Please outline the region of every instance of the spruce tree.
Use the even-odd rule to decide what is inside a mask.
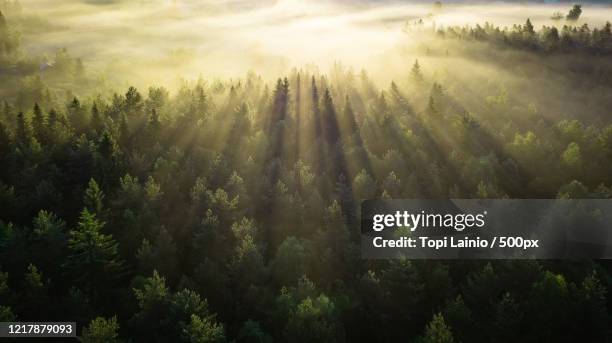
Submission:
[[[45,137],[45,128],[46,124],[45,119],[43,112],[38,104],[39,103],[35,103],[33,110],[33,126],[34,134],[37,139],[42,142],[44,142]]]
[[[89,290],[97,289],[107,291],[112,290],[111,282],[119,277],[122,269],[122,263],[119,258],[118,253],[118,244],[111,235],[104,234],[102,230],[105,224],[97,219],[96,215],[85,208],[81,213],[79,221],[76,229],[71,231],[68,246],[70,252],[66,262],[63,265],[80,285]]]
[[[418,59],[416,59],[412,67],[411,72],[411,76],[414,81],[422,81],[423,79],[423,77],[420,64],[419,63]]]
[[[425,336],[423,341],[426,343],[454,343],[454,339],[451,330],[445,322],[442,314],[435,314],[430,322],[427,326]]]
[[[85,206],[89,212],[101,218],[105,217],[105,212],[103,202],[105,196],[95,179],[91,178],[86,189],[83,201]]]

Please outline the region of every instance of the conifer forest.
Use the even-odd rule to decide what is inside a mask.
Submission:
[[[77,322],[77,342],[606,342],[612,340],[612,263],[608,260],[453,260],[363,259],[360,250],[360,203],[366,199],[505,199],[611,199],[612,191],[612,5],[609,1],[570,3],[461,1],[237,0],[0,0],[0,322]]]

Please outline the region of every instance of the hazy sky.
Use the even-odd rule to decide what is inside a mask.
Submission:
[[[432,4],[410,4],[392,1],[329,1],[285,0],[274,1],[168,0],[135,0],[127,1],[87,0],[21,0],[27,14],[48,20],[48,25],[24,35],[23,43],[27,50],[38,54],[55,50],[60,47],[67,47],[72,54],[83,58],[86,63],[97,66],[111,63],[122,65],[137,62],[139,66],[167,65],[172,71],[190,73],[194,71],[216,75],[241,74],[250,69],[280,73],[292,66],[313,63],[325,68],[335,61],[360,67],[370,64],[380,55],[411,40],[402,30],[405,24],[423,17],[429,25],[453,25],[492,22],[502,25],[522,24],[528,16],[538,26],[551,23],[550,16],[556,10],[568,11],[569,4],[555,5],[517,4],[499,5],[445,5],[441,12],[433,14]],[[583,20],[599,26],[612,17],[612,7],[585,7]],[[156,68],[156,73],[163,74],[163,68]]]

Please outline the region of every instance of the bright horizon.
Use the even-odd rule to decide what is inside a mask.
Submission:
[[[287,72],[292,68],[313,65],[326,72],[336,61],[359,70],[364,67],[387,82],[385,72],[376,69],[384,63],[388,73],[389,58],[403,58],[399,52],[411,47],[417,38],[402,29],[422,18],[426,28],[462,25],[472,25],[492,22],[501,27],[524,23],[528,16],[537,28],[546,25],[562,26],[566,21],[553,22],[550,18],[554,11],[568,12],[569,4],[488,4],[478,5],[446,4],[438,11],[429,3],[408,4],[381,2],[309,1],[295,0],[270,1],[257,5],[251,1],[233,1],[228,4],[220,1],[143,1],[128,3],[120,1],[110,4],[98,4],[104,1],[69,1],[23,0],[22,5],[30,20],[39,20],[38,25],[29,25],[23,34],[22,43],[25,50],[33,55],[50,54],[65,46],[71,55],[82,58],[86,64],[154,82],[168,82],[179,77],[192,78],[202,75],[209,77],[241,77],[251,70],[272,78]],[[585,14],[577,24],[588,23],[591,27],[603,25],[612,15],[612,7],[601,7],[591,12],[585,4]],[[156,72],[150,73],[154,65]]]

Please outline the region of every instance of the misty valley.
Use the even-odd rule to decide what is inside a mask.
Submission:
[[[612,7],[606,0],[593,3],[349,1],[146,0],[140,1],[0,0],[0,322],[76,322],[78,339],[83,342],[397,342],[604,342],[612,339],[612,263],[608,260],[454,260],[364,259],[360,251],[360,205],[365,199],[612,199]],[[432,238],[423,244],[487,247],[487,240],[450,239],[444,244]],[[598,213],[567,212],[565,221],[597,219]],[[383,246],[408,244],[408,233],[379,244]]]

